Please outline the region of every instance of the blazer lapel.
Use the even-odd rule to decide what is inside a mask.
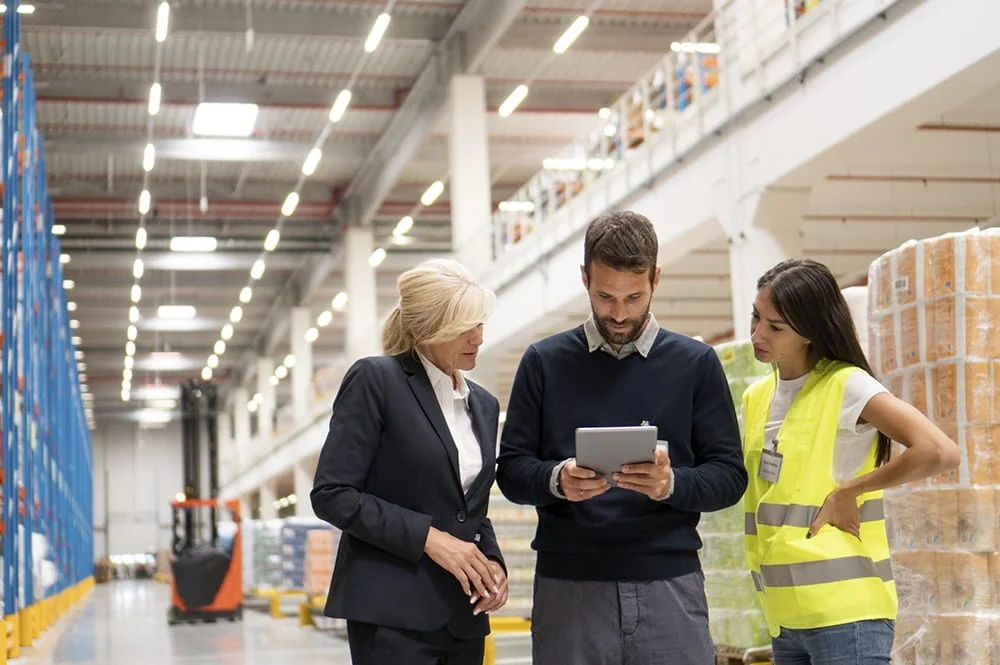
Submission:
[[[469,401],[472,423],[480,448],[482,459],[482,468],[479,475],[470,487],[468,494],[471,495],[485,477],[489,477],[488,472],[492,456],[490,446],[495,446],[496,435],[490,433],[483,403],[477,389],[470,383]]]
[[[430,422],[445,449],[451,464],[454,478],[461,488],[459,464],[457,446],[452,437],[429,379],[419,359],[413,354],[409,354],[400,357],[400,361],[408,375],[408,384],[422,410]]]

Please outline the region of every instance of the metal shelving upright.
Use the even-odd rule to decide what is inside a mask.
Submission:
[[[19,0],[6,0],[6,11],[0,18],[3,24],[3,75],[0,105],[0,191],[2,206],[0,305],[0,438],[3,442],[0,463],[0,557],[3,615],[7,625],[7,648],[0,648],[0,664],[19,655],[20,647],[28,646],[92,585],[93,539],[92,481],[92,451],[63,282],[60,241],[53,233],[54,210],[47,192],[44,150],[37,126],[30,58],[20,50]]]

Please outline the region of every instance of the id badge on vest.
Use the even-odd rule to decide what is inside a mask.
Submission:
[[[771,483],[777,483],[779,479],[783,460],[783,455],[777,452],[777,440],[774,440],[771,444],[767,445],[762,452],[760,467],[758,474],[759,478]]]

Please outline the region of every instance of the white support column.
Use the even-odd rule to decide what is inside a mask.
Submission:
[[[258,436],[262,451],[270,449],[272,442],[273,418],[275,407],[275,389],[270,383],[270,379],[274,372],[274,361],[268,357],[259,357],[257,361],[257,369],[256,373],[257,391],[262,398],[257,411],[258,423]]]
[[[346,352],[348,361],[352,363],[359,358],[379,353],[380,346],[380,332],[378,324],[377,299],[375,269],[369,265],[368,260],[374,248],[373,229],[352,227],[347,230],[345,246],[347,307],[346,312],[347,333],[346,338]]]
[[[304,337],[312,324],[310,309],[301,307],[291,309],[290,346],[295,362],[290,371],[292,386],[292,393],[293,411],[296,424],[302,424],[308,419],[312,403],[312,377],[313,373],[312,346]]]
[[[219,469],[219,483],[220,487],[228,483],[235,475],[238,469],[238,453],[231,425],[230,414],[231,404],[226,403],[219,409],[216,420],[217,424]]]
[[[231,406],[234,416],[234,436],[237,452],[237,466],[239,470],[246,469],[252,460],[251,452],[250,415],[247,406],[249,399],[248,390],[244,387],[240,387],[235,390]]]
[[[733,301],[734,335],[737,340],[749,338],[752,307],[757,292],[756,285],[759,278],[772,267],[783,260],[802,256],[802,220],[808,206],[810,191],[803,189],[791,190],[768,190],[746,196],[733,206],[734,216],[726,226],[730,241],[731,290]]]
[[[298,517],[315,517],[311,504],[310,497],[313,481],[311,470],[306,467],[304,463],[301,461],[295,464],[293,471],[293,479],[294,491],[297,501],[295,505],[295,515]]]
[[[276,481],[272,480],[262,484],[259,491],[260,495],[260,514],[262,520],[277,519],[278,513],[277,507],[274,504],[277,499],[276,492]]]
[[[456,258],[472,271],[480,271],[491,263],[492,253],[491,213],[492,209],[486,98],[484,80],[482,76],[458,75],[450,80],[450,185],[449,192],[451,208],[453,248]]]

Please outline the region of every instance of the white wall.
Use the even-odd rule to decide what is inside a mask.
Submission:
[[[183,491],[181,438],[179,424],[175,422],[161,430],[140,430],[135,422],[104,422],[92,434],[94,453],[94,495],[95,559],[107,554],[138,553],[169,546],[171,535],[171,512],[169,503],[177,493]]]

